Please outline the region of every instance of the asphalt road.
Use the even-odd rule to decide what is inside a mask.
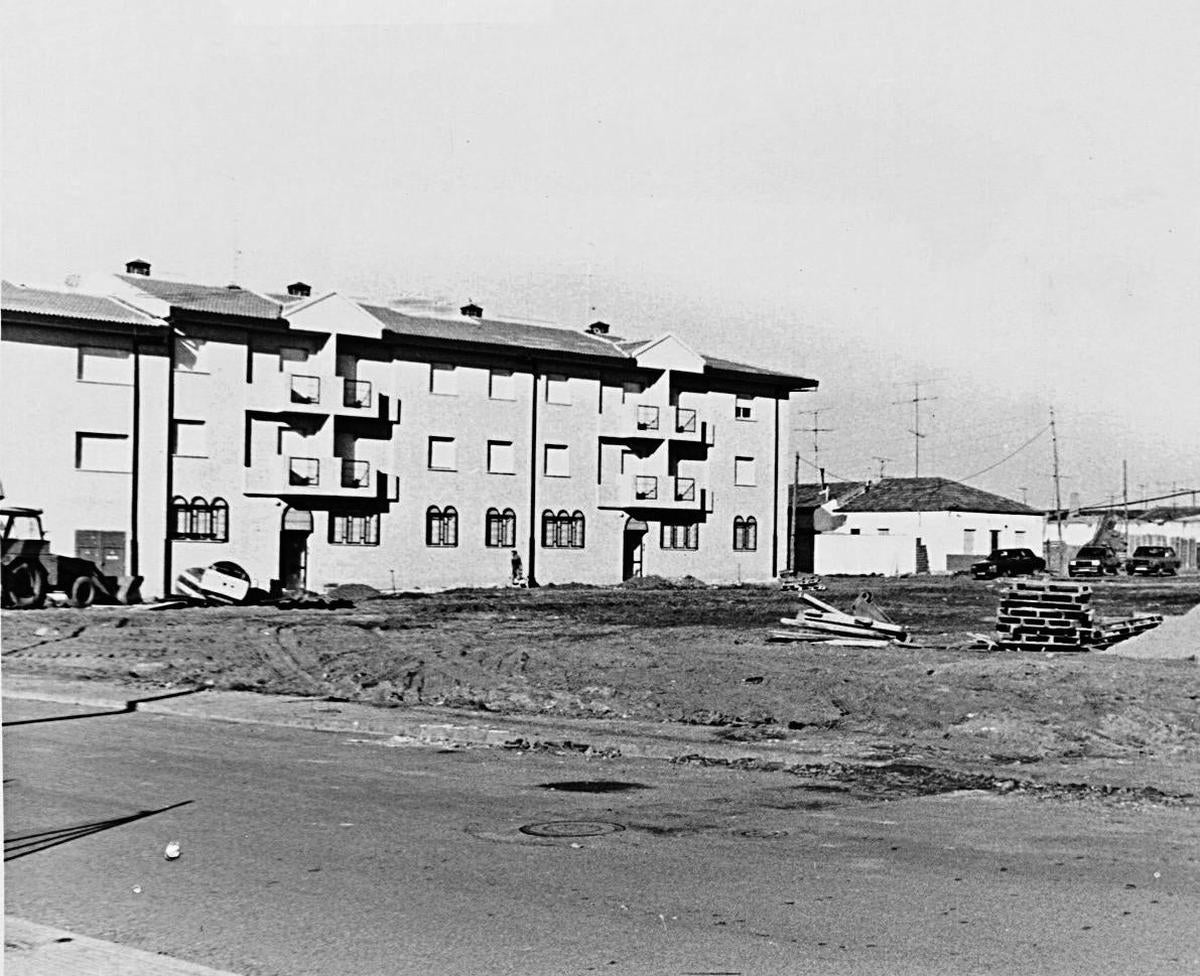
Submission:
[[[5,895],[9,914],[244,974],[738,974],[1200,973],[1200,823],[1194,810],[1052,802],[976,793],[867,802],[835,785],[812,789],[785,775],[493,750],[442,751],[429,747],[392,747],[339,735],[138,714],[74,718],[90,709],[26,702],[4,703]],[[182,845],[178,860],[163,858],[169,841]]]

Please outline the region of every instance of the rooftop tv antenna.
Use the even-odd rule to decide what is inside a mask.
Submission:
[[[903,401],[895,401],[894,405],[912,403],[914,411],[914,426],[908,430],[914,437],[914,477],[920,477],[920,442],[926,435],[921,429],[920,403],[938,399],[938,397],[921,397],[920,392],[921,381],[913,381],[914,393],[913,398]]]

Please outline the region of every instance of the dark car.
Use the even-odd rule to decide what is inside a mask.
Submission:
[[[1010,548],[1008,549],[996,549],[984,560],[971,565],[971,574],[977,579],[987,579],[1003,576],[1029,575],[1046,571],[1046,561],[1027,548]]]
[[[1120,558],[1112,547],[1108,546],[1091,545],[1081,547],[1073,558],[1068,562],[1068,575],[1072,577],[1086,575],[1117,575],[1121,565]]]
[[[1140,573],[1148,575],[1175,575],[1180,565],[1180,560],[1174,549],[1169,546],[1137,546],[1125,565],[1127,574],[1131,576]]]

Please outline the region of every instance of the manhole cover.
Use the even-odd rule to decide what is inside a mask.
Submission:
[[[596,780],[592,781],[563,781],[540,784],[540,788],[548,790],[557,791],[587,793],[612,793],[647,789],[651,788],[641,783],[607,780]]]
[[[619,832],[625,829],[623,825],[614,822],[594,821],[553,821],[525,825],[519,828],[520,832],[529,835],[543,837],[568,838],[595,836]]]

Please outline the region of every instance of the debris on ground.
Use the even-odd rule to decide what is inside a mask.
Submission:
[[[807,575],[803,576],[786,576],[781,578],[780,588],[784,590],[809,590],[824,591],[826,587],[821,578],[815,575]]]
[[[797,641],[830,643],[837,646],[882,647],[892,643],[906,643],[910,637],[903,628],[891,622],[884,610],[876,604],[869,591],[862,591],[854,603],[854,613],[845,613],[801,589],[800,596],[802,603],[796,618],[780,618],[780,622],[788,626],[789,630],[772,632],[769,639],[773,641]]]
[[[1162,616],[1155,614],[1141,614],[1109,621],[1098,621],[1091,606],[1092,588],[1089,584],[1049,580],[1015,582],[1001,592],[1001,600],[996,618],[997,646],[999,650],[1083,652],[1105,648],[1162,624]]]
[[[176,578],[176,586],[180,594],[204,604],[241,605],[247,604],[251,589],[251,581],[248,573],[238,564],[228,561],[218,561],[207,567],[194,567],[183,570]]]

